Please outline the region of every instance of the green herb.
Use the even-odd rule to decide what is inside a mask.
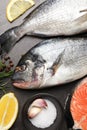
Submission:
[[[4,71],[2,72],[0,72],[0,78],[5,78],[11,76],[13,73],[13,71],[6,72]]]
[[[3,81],[0,81],[0,95],[1,95],[5,94],[10,87],[9,86],[5,86],[8,84],[9,80],[7,82],[6,80],[3,84]]]
[[[11,70],[7,72],[5,69],[6,69],[6,65],[1,62],[3,61],[0,61],[0,68],[2,71],[0,73],[0,79],[3,78],[5,78],[11,76],[13,74],[13,70],[12,72]]]
[[[0,61],[0,68],[7,66],[1,62],[3,61]]]
[[[9,88],[7,84],[8,84],[9,80],[7,82],[7,79],[4,79],[12,75],[13,73],[13,71],[11,70],[7,72],[6,71],[6,65],[1,62],[3,61],[0,61],[0,70],[1,68],[0,77],[0,95],[2,95],[6,93],[8,89]]]

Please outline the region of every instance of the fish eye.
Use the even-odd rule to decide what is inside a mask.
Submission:
[[[23,66],[18,66],[15,68],[15,72],[21,71],[21,72],[26,70],[26,65],[21,65]]]
[[[22,65],[21,67],[21,71],[25,71],[26,69],[26,65]]]

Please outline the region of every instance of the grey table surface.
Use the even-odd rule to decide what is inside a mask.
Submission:
[[[48,89],[47,87],[47,89],[37,90],[23,90],[15,88],[11,85],[11,82],[8,84],[10,87],[9,91],[12,92],[14,92],[17,98],[18,98],[19,106],[19,110],[17,118],[14,124],[10,129],[11,130],[25,130],[27,129],[23,126],[22,117],[22,112],[23,106],[27,100],[28,99],[35,94],[42,93],[48,93],[53,95],[60,101],[63,106],[64,106],[67,96],[72,90],[74,86],[75,86],[77,82],[74,82],[69,84],[58,86],[53,87]],[[29,14],[33,9],[34,8],[42,2],[45,0],[35,0],[36,4],[33,8],[29,10],[23,15],[12,23],[9,23],[6,17],[6,7],[9,1],[10,0],[0,0],[0,34],[1,34],[8,29],[17,25],[21,24],[26,15]],[[32,47],[40,41],[44,39],[42,39],[26,36],[23,38],[22,38],[12,50],[9,55],[10,55],[12,59],[15,63],[15,65],[17,64],[22,54],[23,54]]]

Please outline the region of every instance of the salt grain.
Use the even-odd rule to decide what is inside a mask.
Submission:
[[[48,106],[46,109],[42,109],[42,110],[37,116],[32,119],[30,119],[30,121],[35,127],[40,128],[46,128],[51,126],[54,122],[57,116],[57,111],[55,105],[50,101],[46,99],[47,100],[45,100]]]

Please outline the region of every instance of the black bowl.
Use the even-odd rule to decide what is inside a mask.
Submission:
[[[29,130],[67,130],[67,128],[66,121],[65,121],[63,109],[59,101],[53,96],[49,94],[45,93],[40,93],[28,99],[26,103],[24,105],[22,112],[22,117],[23,123],[26,129]],[[42,129],[43,128],[38,128],[33,125],[29,120],[28,116],[27,112],[28,114],[28,109],[32,102],[36,99],[38,99],[39,98],[48,99],[49,100],[55,105],[57,112],[57,116],[54,122],[50,127]]]

